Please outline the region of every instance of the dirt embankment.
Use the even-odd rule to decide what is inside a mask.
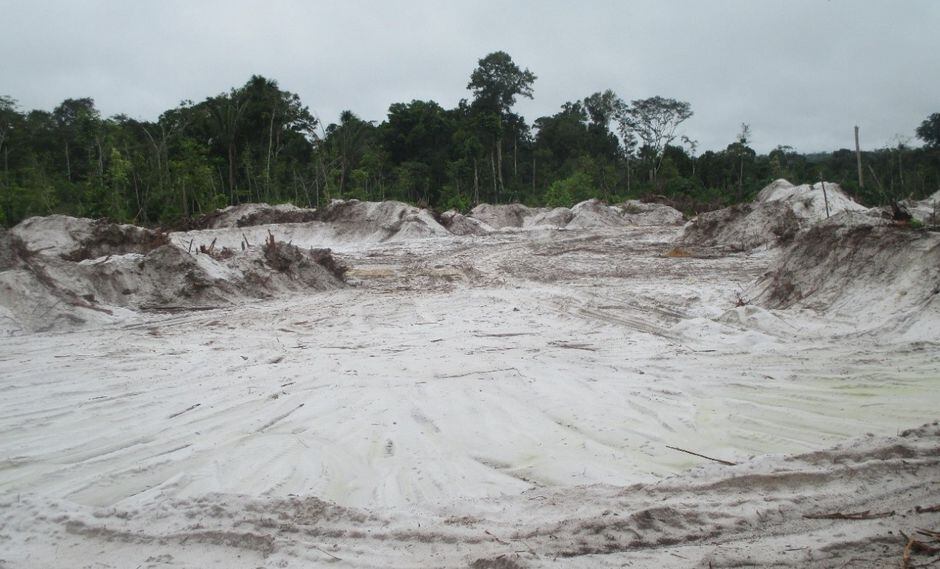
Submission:
[[[932,325],[940,315],[940,235],[889,225],[868,225],[842,226],[834,224],[820,224],[799,236],[754,287],[756,303],[769,308],[807,308],[857,318],[867,326],[882,323],[909,329]]]
[[[334,259],[328,249],[303,249],[272,239],[260,246],[236,250],[211,246],[187,250],[170,244],[166,234],[133,226],[61,216],[49,218],[31,218],[0,236],[0,292],[0,333],[15,334],[110,322],[132,315],[133,311],[196,309],[227,305],[244,298],[263,298],[280,292],[302,290],[322,290],[341,286],[346,267]]]
[[[684,247],[712,247],[723,248],[735,251],[744,251],[770,244],[785,243],[791,240],[800,229],[800,221],[789,206],[781,203],[748,203],[701,214],[686,226],[678,241],[678,245]]]

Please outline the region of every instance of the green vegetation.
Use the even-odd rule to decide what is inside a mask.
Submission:
[[[902,145],[863,153],[865,185],[858,188],[855,154],[849,150],[805,155],[783,145],[762,156],[753,151],[747,124],[725,150],[697,153],[697,142],[679,133],[680,125],[693,114],[688,102],[656,96],[626,103],[609,89],[563,105],[557,113],[528,122],[512,110],[519,97],[533,98],[536,75],[518,66],[506,52],[495,52],[481,59],[466,85],[473,97],[448,110],[432,100],[392,104],[383,123],[365,120],[345,110],[336,123],[322,126],[295,94],[280,89],[276,81],[255,75],[244,85],[197,103],[185,101],[153,122],[135,120],[123,115],[103,119],[90,98],[67,99],[51,111],[22,111],[10,97],[0,97],[0,224],[11,225],[28,216],[61,213],[151,224],[167,224],[226,205],[257,201],[318,205],[336,198],[395,199],[441,208],[467,209],[480,202],[522,202],[534,205],[569,205],[590,197],[612,200],[656,195],[691,213],[749,199],[766,183],[781,176],[797,184],[824,179],[840,183],[862,203],[877,204],[908,196],[921,197],[940,188],[940,114],[931,115],[915,132],[926,143],[922,149]]]

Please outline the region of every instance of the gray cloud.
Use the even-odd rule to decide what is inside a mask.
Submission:
[[[595,1],[589,3],[558,0],[501,2],[490,0],[460,3],[437,0],[319,2],[296,0],[169,1],[165,2],[41,0],[0,0],[4,23],[0,41],[0,93],[19,99],[21,107],[50,109],[67,97],[92,96],[105,115],[120,113],[151,120],[183,99],[197,100],[244,83],[252,73],[276,78],[283,88],[296,92],[327,123],[346,108],[368,119],[383,120],[389,103],[432,98],[448,108],[469,95],[464,86],[479,57],[503,49],[538,75],[534,101],[521,101],[516,108],[530,120],[555,112],[561,104],[610,87],[627,100],[659,94],[690,101],[695,114],[684,130],[705,149],[720,149],[732,141],[742,122],[751,124],[755,147],[764,152],[782,143],[806,152],[850,146],[853,125],[860,124],[865,147],[888,145],[896,135],[912,136],[914,128],[931,112],[940,112],[940,78],[935,57],[940,51],[940,3],[930,0],[895,3],[857,0]]]

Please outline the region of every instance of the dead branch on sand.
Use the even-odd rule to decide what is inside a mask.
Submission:
[[[900,535],[907,541],[903,551],[900,565],[901,569],[909,569],[912,555],[914,552],[926,555],[931,556],[940,554],[940,547],[934,547],[920,541],[912,537],[907,536],[903,531],[899,531]],[[932,536],[940,542],[940,533],[923,530],[917,532],[930,536]]]
[[[805,514],[802,516],[807,519],[820,519],[843,520],[863,520],[878,519],[893,516],[897,513],[895,511],[876,513],[872,513],[869,511],[862,511],[864,512],[849,513],[835,512],[831,513]]]
[[[681,448],[666,445],[666,449],[667,448],[692,455],[710,460],[716,462],[729,466],[736,466],[737,463],[711,457]]]

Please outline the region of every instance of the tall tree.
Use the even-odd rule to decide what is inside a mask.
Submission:
[[[661,165],[665,149],[678,135],[678,126],[693,115],[690,104],[679,100],[656,96],[649,98],[632,101],[620,116],[621,130],[634,133],[648,149],[652,160],[650,176],[654,181],[658,170]]]
[[[494,183],[499,181],[495,196],[498,202],[499,190],[504,188],[502,163],[503,129],[504,118],[515,103],[518,96],[533,98],[532,85],[537,78],[534,73],[515,64],[509,55],[501,50],[490,54],[478,61],[478,66],[472,73],[467,88],[474,93],[474,106],[482,113],[492,115],[494,120],[489,121],[489,130],[493,140],[495,159],[491,153],[491,163],[495,172]]]
[[[925,146],[932,148],[940,148],[940,113],[933,113],[921,123],[916,130],[917,137],[924,141]]]

